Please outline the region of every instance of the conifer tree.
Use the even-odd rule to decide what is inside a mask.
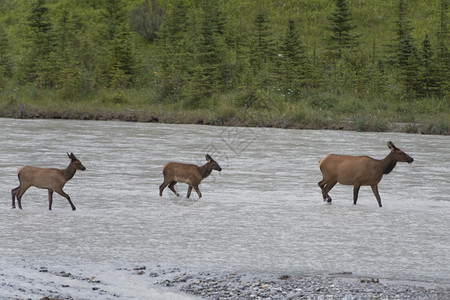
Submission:
[[[306,76],[308,71],[304,46],[302,44],[297,32],[294,21],[291,18],[288,22],[286,33],[281,42],[280,54],[278,56],[278,60],[280,60],[280,72],[283,89],[286,96],[293,96],[297,95]]]
[[[220,69],[224,52],[222,49],[224,45],[223,36],[223,19],[219,9],[217,0],[202,0],[202,15],[200,37],[197,47],[197,54],[198,70],[196,70],[196,74],[198,87],[202,94],[208,95],[215,91],[217,91],[221,88],[220,85],[221,78]]]
[[[107,86],[117,88],[130,86],[134,81],[136,74],[136,62],[133,51],[132,39],[131,39],[129,26],[126,17],[126,12],[124,6],[123,0],[110,0],[105,3],[104,9],[105,23],[102,33],[103,37],[103,46],[106,52],[105,58],[104,75]]]
[[[158,5],[157,0],[144,0],[143,4],[134,8],[130,12],[130,22],[132,27],[135,31],[137,33],[151,42],[155,40],[158,32],[163,21],[165,13],[166,5]]]
[[[418,62],[417,49],[414,43],[414,41],[411,35],[412,28],[407,19],[407,8],[404,0],[399,0],[397,9],[396,32],[396,38],[394,46],[394,52],[393,61],[399,72],[399,80],[408,95],[411,95],[412,92],[420,90],[420,84],[418,81]]]
[[[254,22],[255,33],[254,34],[254,40],[253,42],[251,63],[256,73],[267,63],[271,54],[271,45],[268,37],[269,35],[269,27],[268,20],[266,14],[260,11],[255,17]]]
[[[225,35],[226,46],[230,53],[225,65],[224,64],[224,69],[226,84],[227,88],[234,88],[245,81],[245,75],[247,75],[249,69],[248,40],[248,32],[243,29],[243,20],[237,19],[227,23],[230,25]]]
[[[179,100],[185,84],[188,71],[188,66],[193,60],[188,50],[188,40],[186,36],[188,25],[188,21],[187,12],[188,8],[185,0],[174,0],[171,7],[167,12],[164,21],[161,26],[160,33],[157,39],[159,44],[158,60],[160,68],[158,75],[158,83],[157,87],[160,93],[160,98],[166,99]]]
[[[167,21],[167,36],[165,37],[167,40],[167,46],[166,50],[170,51],[172,55],[171,59],[172,59],[176,69],[181,70],[186,70],[186,60],[187,46],[186,35],[188,24],[188,20],[187,13],[188,7],[184,0],[175,0],[173,4],[172,12],[170,16]]]
[[[30,29],[30,33],[28,37],[28,50],[26,62],[26,79],[32,82],[36,82],[39,87],[53,86],[55,79],[55,72],[53,60],[54,56],[54,45],[52,31],[52,24],[49,17],[49,12],[46,6],[45,0],[36,0],[32,5],[30,14],[28,18],[28,25]]]
[[[56,57],[55,64],[59,75],[56,81],[57,86],[60,92],[62,98],[71,100],[77,97],[81,84],[80,65],[79,56],[75,52],[72,45],[77,43],[76,33],[70,18],[70,14],[68,10],[64,9],[55,27],[55,38],[56,50],[55,48]]]
[[[11,62],[10,55],[8,51],[9,47],[7,38],[5,33],[2,27],[0,27],[0,89],[3,87],[6,80],[6,78],[10,76],[12,71],[11,68]]]
[[[435,73],[434,55],[433,55],[431,43],[429,39],[427,34],[424,39],[422,43],[421,56],[422,54],[421,65],[420,79],[421,83],[420,92],[427,96],[434,94],[436,86]]]
[[[442,96],[449,95],[450,91],[450,55],[449,46],[450,35],[448,26],[448,22],[449,0],[440,0],[439,17],[439,28],[437,34],[437,43],[436,78],[436,84],[437,91],[441,97]]]
[[[254,30],[253,39],[250,44],[250,63],[253,85],[257,89],[270,85],[273,79],[271,75],[272,68],[272,64],[274,57],[273,48],[273,42],[270,37],[271,32],[267,15],[263,11],[259,11],[254,18]]]
[[[352,32],[357,26],[351,23],[352,19],[350,11],[346,0],[335,0],[336,10],[332,12],[330,16],[328,16],[329,24],[326,28],[332,33],[327,40],[331,43],[328,49],[331,56],[339,59],[342,57],[342,53],[344,49],[350,49],[356,47],[358,43],[357,40],[358,35],[352,35],[351,31]]]

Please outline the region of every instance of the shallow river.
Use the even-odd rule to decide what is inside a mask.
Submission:
[[[316,274],[342,272],[388,278],[438,281],[450,281],[450,138],[446,136],[431,136],[394,133],[359,133],[355,132],[222,127],[114,122],[0,119],[0,263],[28,262],[81,263],[163,263],[183,267],[251,272],[274,272],[290,274]],[[379,186],[383,208],[379,208],[370,188],[362,186],[357,206],[352,205],[352,187],[337,185],[330,193],[334,204],[324,205],[317,182],[322,179],[317,160],[330,153],[371,156],[380,159],[389,153],[386,142],[390,140],[416,160],[412,164],[398,163],[392,173],[384,177]],[[54,194],[53,211],[48,211],[47,191],[30,187],[22,200],[23,210],[11,209],[10,190],[18,185],[16,170],[23,165],[64,168],[70,163],[65,152],[73,152],[88,170],[78,172],[65,188],[77,208],[73,213],[66,199]],[[168,161],[176,161],[203,164],[207,152],[222,166],[223,172],[214,172],[199,185],[204,197],[199,200],[194,190],[191,199],[176,197],[167,188],[160,198],[158,188],[162,181],[161,166]],[[176,188],[184,197],[188,187],[180,182]]]

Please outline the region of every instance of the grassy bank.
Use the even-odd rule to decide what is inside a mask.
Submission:
[[[138,89],[116,90],[105,89],[94,91],[70,100],[63,99],[56,89],[39,89],[35,87],[7,87],[0,91],[0,117],[17,118],[49,118],[132,121],[142,122],[189,123],[234,126],[255,126],[308,129],[336,129],[379,132],[396,131],[429,134],[450,134],[450,101],[446,99],[403,100],[387,99],[363,99],[354,95],[326,93],[300,96],[298,101],[291,101],[283,95],[274,91],[242,91],[231,94],[217,95],[197,102],[193,101],[162,102],[158,100],[159,96],[152,89]]]

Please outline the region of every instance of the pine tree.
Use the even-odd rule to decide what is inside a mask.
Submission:
[[[106,50],[104,72],[107,86],[115,88],[124,87],[128,87],[134,82],[136,74],[136,62],[133,51],[133,46],[128,23],[126,19],[126,12],[124,6],[123,0],[110,0],[105,3],[104,9],[105,23],[103,31],[103,46]]]
[[[352,19],[350,11],[346,0],[335,0],[336,10],[332,12],[328,19],[330,23],[326,28],[332,33],[328,39],[330,44],[329,49],[329,54],[333,57],[340,59],[342,57],[342,53],[344,49],[352,49],[358,45],[357,39],[358,35],[352,35],[351,31],[355,29],[357,26],[351,23]]]
[[[239,19],[233,21],[229,21],[229,26],[228,30],[225,34],[226,47],[230,52],[229,56],[226,61],[224,67],[224,74],[226,85],[228,89],[236,88],[245,81],[244,79],[248,69],[249,69],[248,41],[248,34],[243,27],[243,20]]]
[[[145,0],[143,4],[134,8],[130,12],[130,20],[131,26],[134,30],[137,33],[148,40],[148,41],[153,42],[156,38],[157,34],[159,31],[164,18],[166,8],[164,4],[163,6],[158,5],[157,0],[151,0],[151,4],[149,0]]]
[[[205,95],[209,95],[214,92],[220,90],[221,86],[221,78],[220,69],[224,52],[222,49],[224,45],[223,36],[223,19],[219,9],[217,0],[202,0],[202,15],[200,37],[197,47],[198,67],[196,71],[197,73],[197,85],[198,91]]]
[[[437,50],[436,57],[437,55],[436,66],[437,80],[436,84],[437,92],[442,96],[448,95],[450,92],[450,57],[449,44],[450,36],[448,26],[448,19],[447,17],[449,9],[449,0],[441,0],[440,3],[439,16],[440,14],[439,24],[439,28],[437,34]]]
[[[271,48],[271,44],[269,38],[269,29],[268,20],[266,14],[260,11],[255,17],[254,22],[254,27],[255,31],[254,35],[254,39],[252,47],[252,53],[251,64],[253,67],[255,73],[258,73],[260,69],[262,69],[268,61],[272,53]]]
[[[52,33],[52,24],[49,17],[49,11],[45,4],[45,0],[36,0],[32,5],[30,14],[28,18],[28,25],[31,31],[28,40],[29,49],[26,61],[26,67],[27,81],[36,82],[39,87],[43,87],[52,86],[55,81],[55,72],[53,60],[54,58],[54,41]]]
[[[396,33],[397,37],[395,41],[393,61],[399,72],[399,79],[407,95],[411,95],[415,91],[420,91],[420,84],[418,78],[418,73],[419,59],[417,53],[417,49],[414,44],[414,40],[411,35],[412,28],[407,19],[407,9],[404,0],[399,0],[397,10]]]
[[[4,85],[7,77],[11,76],[12,71],[10,55],[8,51],[9,47],[7,38],[5,33],[2,27],[0,27],[0,90]]]
[[[294,21],[291,18],[288,22],[286,33],[281,42],[280,54],[278,56],[278,60],[280,60],[280,67],[279,72],[281,76],[282,85],[284,90],[284,94],[290,98],[297,95],[309,70],[308,71],[305,49],[297,33]]]
[[[78,43],[74,27],[70,19],[70,14],[68,10],[64,9],[55,27],[55,41],[56,47],[55,52],[56,59],[55,63],[58,74],[59,74],[56,83],[62,98],[70,100],[76,98],[79,93],[81,83],[80,58],[74,50],[73,45]]]
[[[172,55],[173,63],[176,69],[181,70],[186,70],[186,61],[187,47],[186,34],[188,26],[188,21],[187,12],[188,8],[184,0],[175,0],[173,4],[172,12],[168,20],[166,41],[168,46],[166,50],[170,51]]]
[[[253,39],[250,44],[250,65],[252,85],[257,89],[264,88],[271,85],[274,78],[270,75],[273,70],[274,51],[273,42],[270,37],[271,30],[267,16],[263,11],[259,11],[254,18],[254,28]]]
[[[159,91],[161,99],[168,100],[180,100],[183,88],[186,83],[189,66],[193,60],[188,44],[190,42],[186,36],[188,25],[188,19],[187,14],[188,8],[185,0],[174,0],[161,26],[160,33],[157,39],[159,46],[158,60],[160,68],[157,78],[157,87]]]
[[[421,52],[422,56],[421,63],[422,61],[421,67],[420,78],[421,84],[421,88],[420,92],[421,92],[427,96],[434,94],[436,87],[436,74],[434,60],[434,56],[432,50],[432,46],[427,34],[425,38],[422,43],[422,47]]]

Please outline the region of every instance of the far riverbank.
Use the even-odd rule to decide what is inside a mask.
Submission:
[[[302,122],[296,121],[294,117],[284,114],[268,116],[265,112],[259,111],[248,111],[234,115],[229,115],[226,117],[219,116],[208,110],[165,111],[161,110],[150,111],[127,108],[116,110],[108,110],[100,109],[95,113],[91,109],[69,108],[66,110],[56,110],[36,107],[28,108],[19,106],[15,109],[6,109],[0,110],[0,117],[7,118],[32,119],[56,119],[79,120],[115,121],[136,122],[149,122],[173,124],[198,124],[220,126],[253,127],[265,127],[295,129],[321,129],[378,132],[399,132],[408,133],[431,134],[450,135],[450,125],[443,120],[425,123],[405,122],[377,121],[374,119],[360,119],[356,118],[336,119],[327,118],[319,122]]]

